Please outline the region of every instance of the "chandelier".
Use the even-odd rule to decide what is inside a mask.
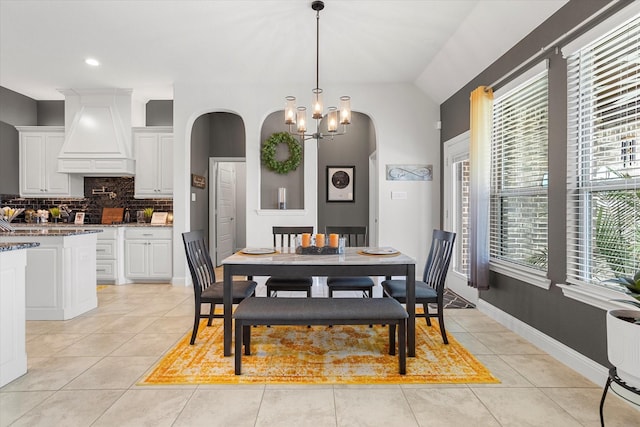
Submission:
[[[317,0],[312,2],[311,8],[316,11],[316,83],[315,87],[312,91],[312,98],[313,102],[312,111],[312,117],[316,122],[316,132],[311,134],[307,133],[307,128],[306,107],[296,107],[296,98],[293,96],[286,96],[285,113],[285,124],[289,126],[289,134],[298,135],[302,140],[313,139],[319,140],[325,137],[319,130],[320,121],[323,117],[323,111],[322,90],[319,86],[319,25],[320,11],[324,9],[324,2]],[[346,134],[347,130],[346,126],[351,123],[351,117],[350,96],[340,96],[340,110],[336,107],[329,107],[327,114],[327,130],[332,139],[335,136]],[[338,124],[342,125],[342,131],[338,131]]]

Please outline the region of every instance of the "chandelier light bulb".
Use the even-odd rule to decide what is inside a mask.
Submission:
[[[313,107],[313,116],[311,116],[315,119],[322,119],[323,115],[322,94],[322,89],[316,87],[313,91],[314,104]]]
[[[347,125],[351,123],[351,115],[350,96],[340,96],[340,124]]]
[[[306,108],[304,107],[298,107],[297,110],[297,129],[298,133],[304,134],[306,131]]]
[[[292,96],[286,96],[285,113],[285,124],[292,125],[296,123],[296,98]]]
[[[328,124],[327,123],[328,128],[328,132],[334,133],[337,132],[338,127],[337,112],[337,108],[335,107],[329,107],[327,116]]]

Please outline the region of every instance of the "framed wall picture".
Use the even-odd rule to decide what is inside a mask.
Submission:
[[[191,174],[191,183],[192,187],[203,189],[206,188],[206,177],[201,175]]]
[[[355,202],[355,166],[327,166],[327,202]]]
[[[85,224],[84,223],[85,217],[85,213],[83,212],[77,212],[75,215],[74,220],[74,224],[79,225]]]
[[[432,181],[433,165],[392,165],[388,164],[386,167],[386,181]]]

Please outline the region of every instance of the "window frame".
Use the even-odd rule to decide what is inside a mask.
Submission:
[[[623,178],[602,180],[594,177],[590,163],[575,153],[600,148],[603,153],[602,144],[585,144],[585,138],[580,136],[583,130],[582,122],[583,116],[580,111],[574,112],[569,111],[567,127],[568,134],[567,141],[567,252],[567,284],[557,285],[562,289],[565,296],[605,310],[626,306],[610,300],[622,297],[622,288],[591,280],[587,281],[581,274],[593,275],[592,267],[598,260],[590,255],[595,247],[591,237],[571,237],[583,233],[592,233],[591,226],[594,220],[593,214],[582,215],[583,212],[592,211],[592,195],[605,191],[612,191],[624,189],[640,190],[640,175],[625,179]],[[640,18],[640,8],[637,4],[632,13],[625,8],[625,15],[618,15],[598,26],[583,36],[577,41],[563,48],[565,58],[569,57],[567,70],[568,86],[568,107],[575,106],[578,111],[583,105],[578,98],[584,90],[572,94],[572,71],[577,65],[572,64],[572,59],[580,55],[582,51],[602,42],[612,33]],[[636,134],[632,146],[633,153],[625,152],[629,147],[624,146],[625,139],[620,139],[621,144],[619,158],[614,162],[605,163],[601,168],[610,168],[621,165],[625,168],[627,161],[640,162],[639,155],[638,133]],[[593,119],[587,123],[587,128],[601,130]],[[581,259],[588,256],[588,260],[571,262],[572,259]],[[627,70],[616,70],[621,74]],[[585,79],[595,79],[589,75]],[[588,70],[596,72],[597,68]],[[617,132],[616,136],[625,132]]]
[[[491,271],[514,278],[525,283],[549,290],[551,282],[547,277],[547,267],[540,269],[534,268],[520,262],[512,261],[506,258],[497,258],[490,252],[490,267]],[[548,75],[547,71],[548,65],[547,61],[543,61],[530,69],[515,79],[495,93],[495,99],[498,100],[503,97],[511,95],[516,92],[519,88],[527,88],[532,84],[536,83],[539,79],[545,78],[547,90],[546,106],[547,110],[546,112],[547,144],[548,144],[548,130],[549,125],[548,108]],[[512,189],[504,188],[497,194],[494,190],[494,171],[492,171],[492,183],[490,192],[490,196],[492,200],[496,197],[523,196],[533,196],[543,194],[547,197],[548,204],[548,185],[541,185],[537,187],[519,188]],[[500,232],[493,229],[493,220],[490,226],[491,230],[490,235]],[[545,176],[548,176],[548,145],[546,149],[547,165],[547,171]],[[494,142],[492,136],[492,164],[493,162],[493,156]],[[547,217],[547,241],[548,239],[548,215]],[[491,218],[494,215],[492,211]]]

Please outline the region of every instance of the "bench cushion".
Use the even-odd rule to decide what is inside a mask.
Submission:
[[[391,298],[265,298],[254,297],[243,300],[237,307],[233,314],[233,318],[242,320],[244,324],[254,321],[259,322],[280,321],[296,323],[307,321],[325,321],[329,322],[341,320],[388,321],[408,318],[408,315],[402,304]]]

